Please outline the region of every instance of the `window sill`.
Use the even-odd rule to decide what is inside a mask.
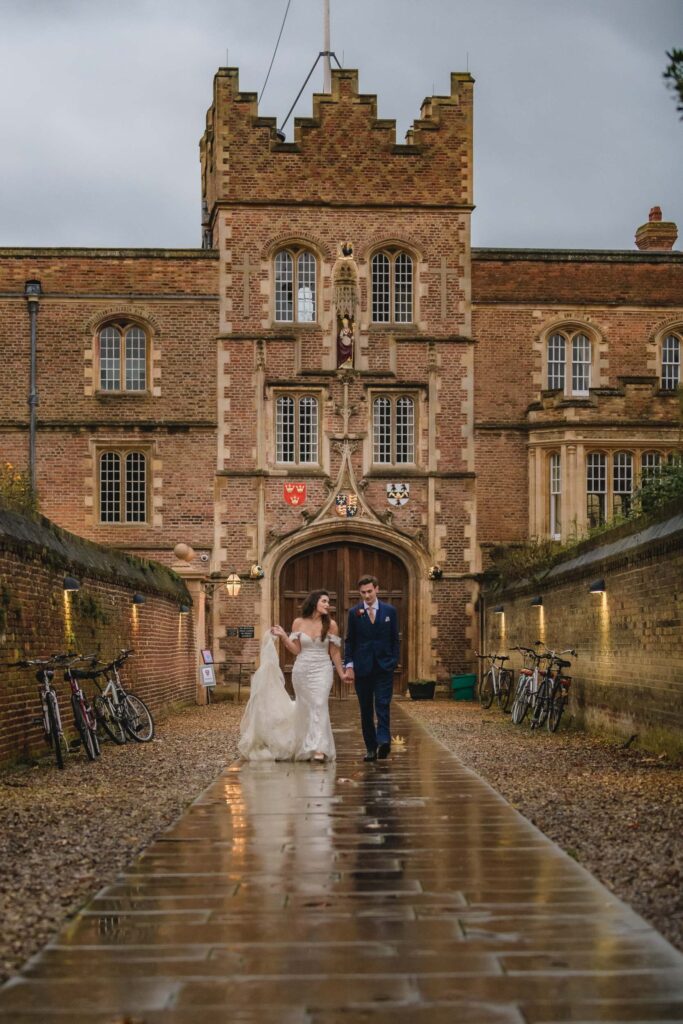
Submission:
[[[96,390],[93,396],[99,399],[123,399],[128,400],[153,398],[151,390],[137,391],[132,391],[120,390],[116,391],[104,390]]]

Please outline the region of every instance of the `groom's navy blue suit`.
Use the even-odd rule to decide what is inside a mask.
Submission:
[[[360,707],[362,732],[368,752],[375,752],[379,745],[391,743],[389,712],[393,688],[393,672],[399,661],[400,651],[397,611],[393,606],[379,600],[374,624],[362,601],[350,609],[345,644],[344,664],[353,664],[355,679],[355,688]]]

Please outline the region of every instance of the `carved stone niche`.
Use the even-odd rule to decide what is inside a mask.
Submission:
[[[354,260],[346,259],[338,264],[334,272],[333,295],[334,320],[336,343],[336,368],[350,368],[354,365],[357,340],[358,278],[356,266]]]

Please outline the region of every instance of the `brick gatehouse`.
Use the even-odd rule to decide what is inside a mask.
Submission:
[[[0,458],[27,469],[34,436],[34,469],[43,513],[77,534],[170,564],[195,587],[200,645],[212,645],[217,662],[255,658],[262,629],[276,619],[288,624],[300,595],[319,585],[332,590],[339,618],[353,598],[359,571],[374,571],[401,612],[404,654],[395,685],[468,667],[476,641],[477,578],[491,546],[536,535],[562,538],[625,507],[640,478],[683,449],[677,393],[683,332],[683,254],[672,251],[677,231],[654,207],[633,251],[471,249],[473,78],[453,73],[450,95],[427,98],[404,144],[396,145],[394,122],[378,118],[376,97],[359,94],[356,71],[333,71],[331,93],[314,96],[312,117],[298,119],[291,144],[279,137],[274,119],[259,116],[255,94],[239,92],[238,71],[219,69],[200,149],[204,206],[201,247],[194,250],[0,249],[0,329],[4,374],[0,412]],[[222,582],[202,587],[210,573],[248,575],[255,564],[263,568],[263,579],[244,579],[238,596],[230,596]],[[37,339],[35,426],[30,429],[31,322]],[[192,548],[183,561],[173,552],[180,542]]]

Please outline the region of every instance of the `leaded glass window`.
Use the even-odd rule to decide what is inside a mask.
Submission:
[[[572,394],[579,395],[587,395],[590,387],[591,351],[590,341],[585,334],[576,334],[572,340]]]
[[[377,464],[392,465],[414,464],[415,460],[415,400],[410,396],[383,396],[375,398],[373,402],[373,462]]]
[[[627,516],[630,512],[633,487],[633,458],[630,452],[616,452],[613,458],[613,509],[615,515]]]
[[[605,522],[606,501],[607,463],[606,456],[601,453],[590,453],[587,455],[586,468],[587,516],[589,528],[593,528]]]
[[[412,323],[414,319],[414,274],[413,259],[407,252],[392,250],[377,253],[372,257],[371,264],[372,290],[372,323]]]
[[[561,499],[562,495],[561,478],[561,459],[559,453],[550,454],[549,465],[550,501],[550,535],[552,539],[559,540],[561,536]]]
[[[100,521],[104,523],[142,523],[147,521],[147,457],[143,451],[103,451],[99,457],[99,499]]]
[[[315,322],[317,318],[317,265],[315,256],[308,250],[282,250],[276,254],[274,261],[275,291],[275,322]]]
[[[319,403],[317,397],[310,395],[280,395],[276,401],[276,463],[304,464],[319,463]]]
[[[553,390],[564,390],[565,374],[565,337],[561,334],[552,334],[548,341],[548,389]]]
[[[662,376],[661,383],[662,389],[669,390],[674,390],[679,387],[680,379],[680,359],[681,341],[678,336],[671,334],[664,339],[662,347]]]
[[[145,331],[137,325],[109,324],[99,331],[99,388],[104,391],[145,391],[147,387],[147,356],[148,340]]]
[[[547,386],[548,390],[560,390],[574,396],[587,396],[591,385],[592,353],[592,343],[588,336],[580,331],[563,330],[554,332],[548,337],[546,346]]]
[[[661,454],[657,451],[648,451],[642,453],[641,460],[641,477],[643,482],[654,478],[659,474],[661,466]]]

